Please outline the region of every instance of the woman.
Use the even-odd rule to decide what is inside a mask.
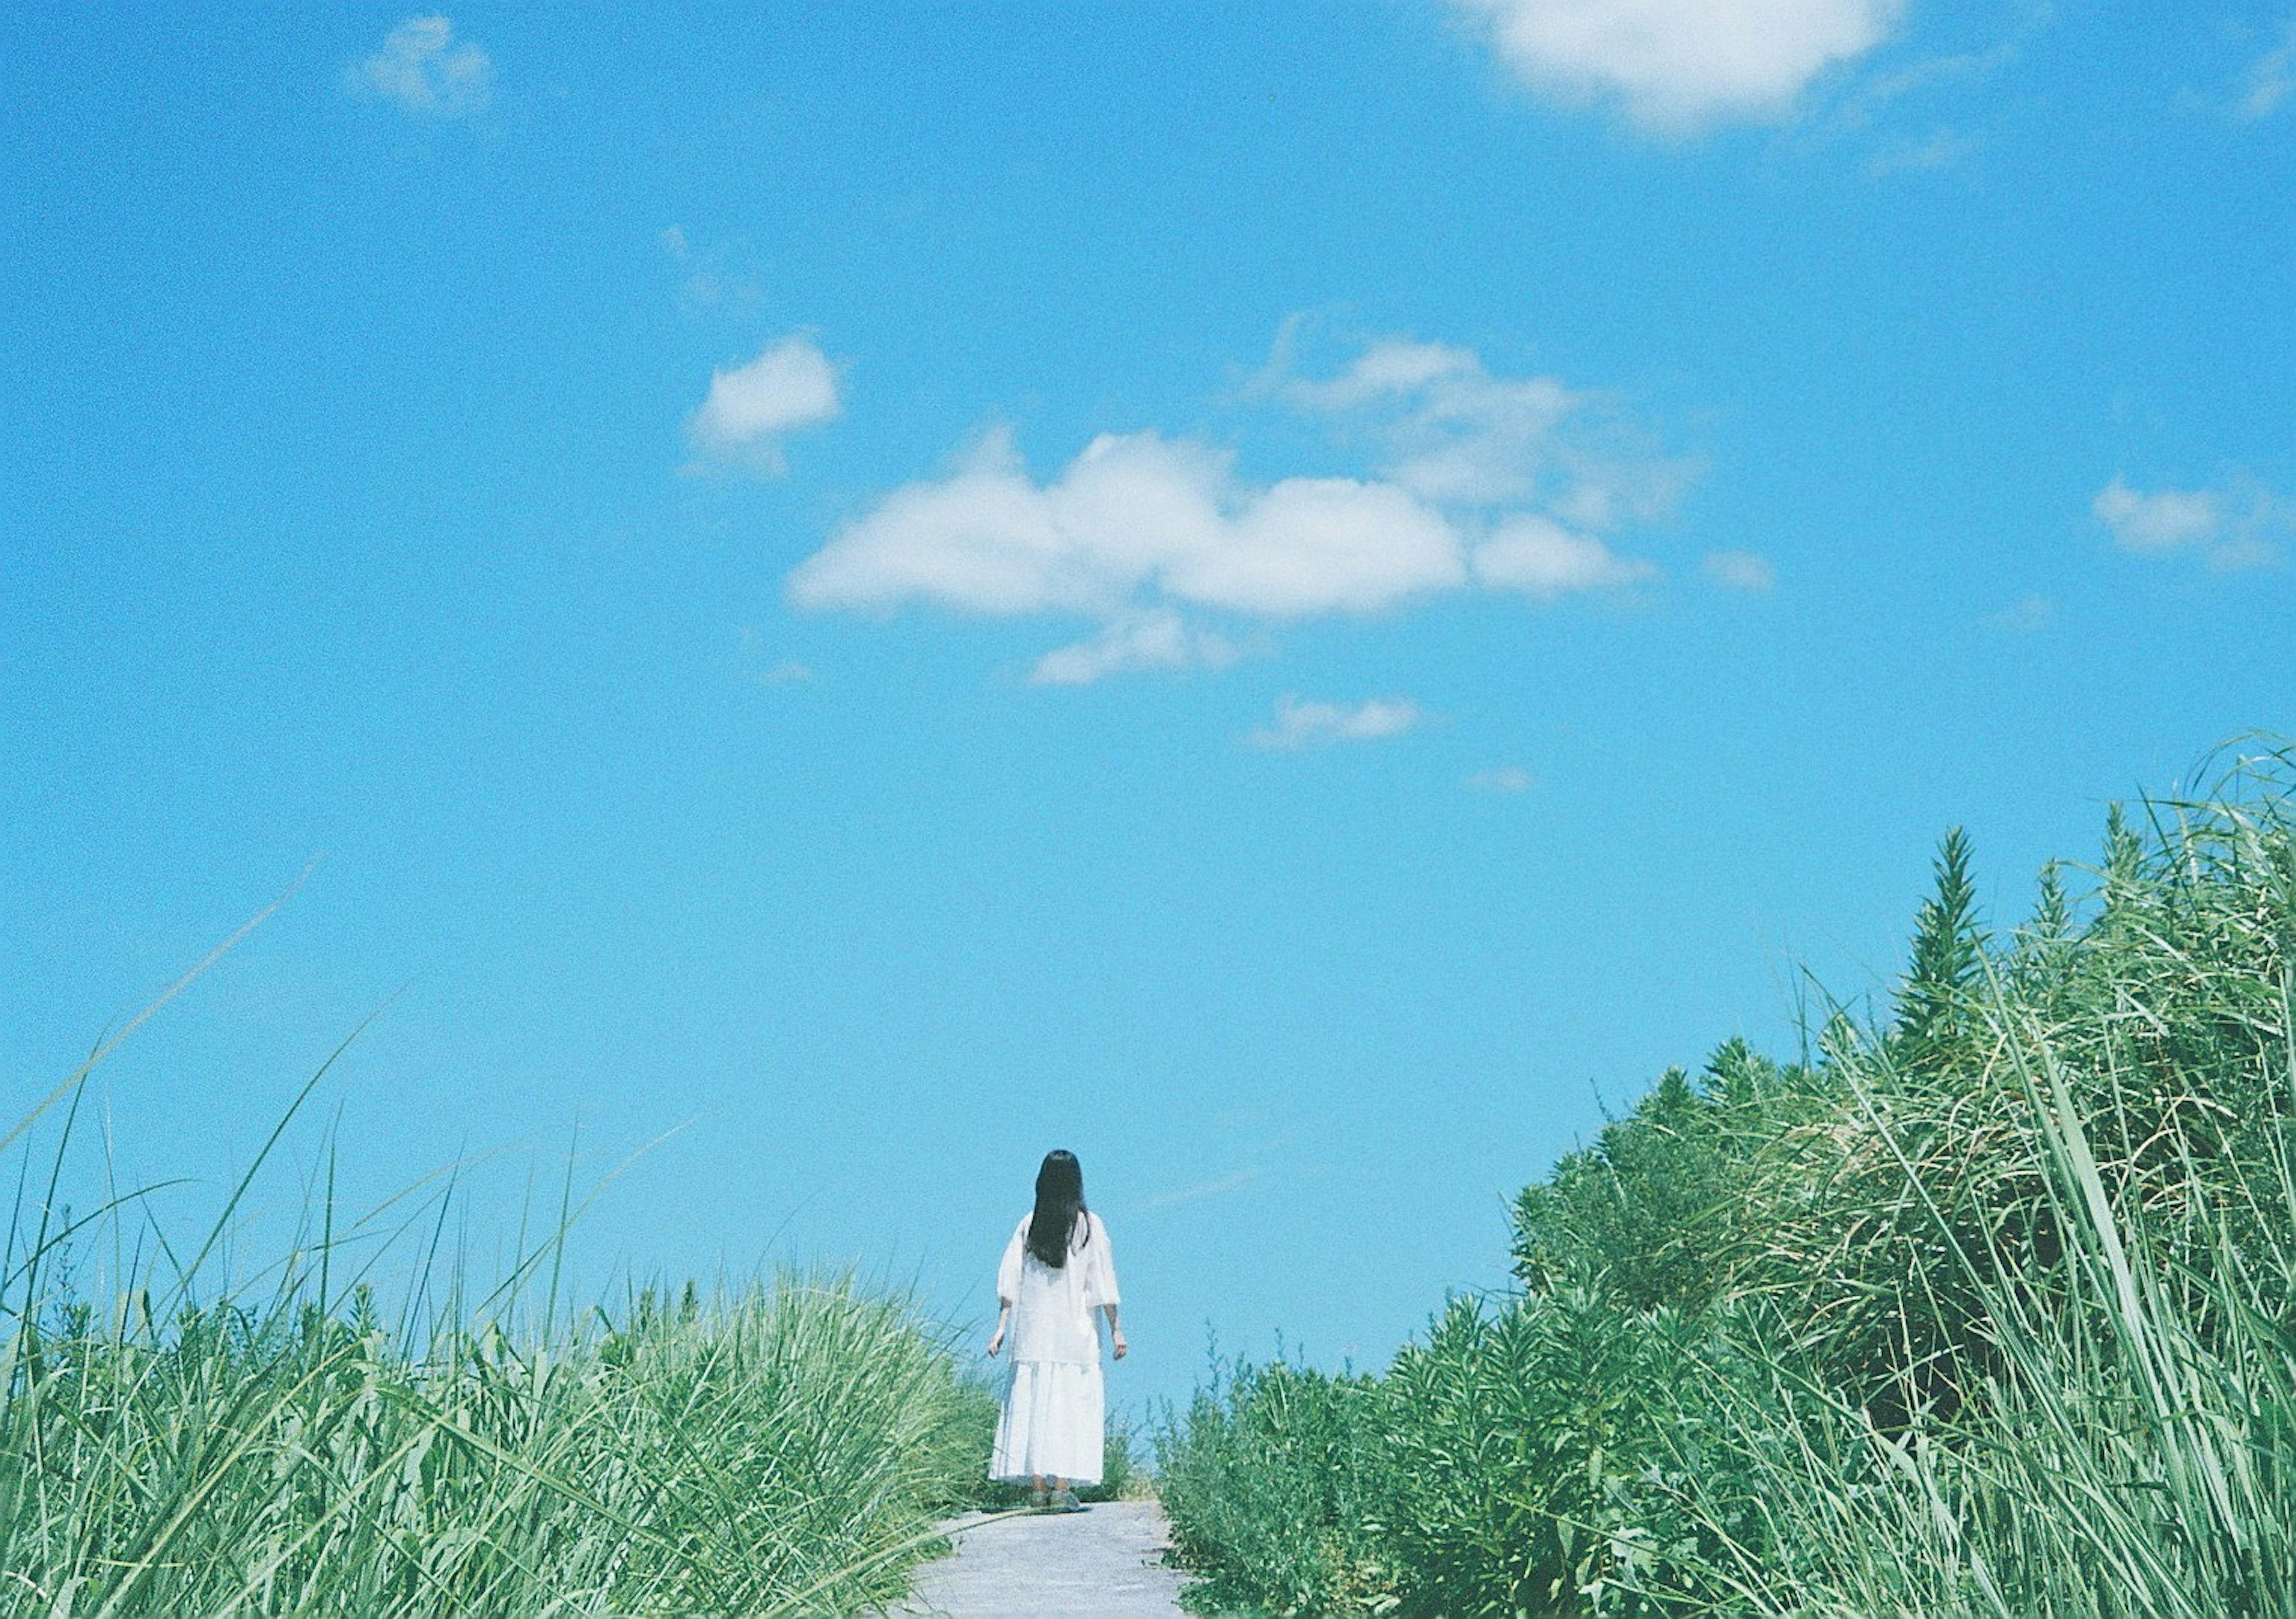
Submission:
[[[1046,1156],[1037,1176],[1035,1206],[1015,1231],[1000,1263],[997,1285],[999,1316],[987,1352],[996,1357],[1012,1335],[1011,1373],[989,1467],[992,1479],[1029,1485],[1031,1507],[1071,1512],[1083,1510],[1073,1486],[1099,1484],[1103,1474],[1104,1401],[1094,1311],[1106,1312],[1113,1358],[1123,1359],[1129,1347],[1119,1323],[1119,1295],[1105,1226],[1085,1205],[1080,1166],[1073,1153],[1056,1149]]]

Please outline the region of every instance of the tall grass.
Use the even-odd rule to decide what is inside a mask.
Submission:
[[[647,1289],[611,1309],[567,1310],[554,1280],[562,1226],[482,1296],[465,1276],[425,1260],[395,1321],[349,1265],[329,1206],[256,1284],[226,1284],[215,1265],[237,1197],[202,1244],[134,1243],[131,1198],[76,1222],[54,1206],[77,1094],[67,1093],[66,1127],[50,1161],[28,1157],[0,1270],[0,1615],[504,1615],[849,1614],[900,1595],[910,1566],[936,1546],[931,1525],[969,1490],[985,1460],[991,1414],[980,1388],[959,1377],[947,1345],[901,1296],[861,1288],[847,1276],[802,1273],[671,1302]],[[109,1243],[122,1256],[94,1297],[69,1255]]]
[[[1949,837],[1890,1018],[1867,1026],[1835,1012],[1803,1062],[1772,1064],[1733,1043],[1697,1077],[1671,1072],[1633,1112],[1525,1191],[1516,1208],[1517,1292],[1448,1309],[1383,1375],[1349,1388],[1359,1463],[1338,1519],[1292,1535],[1294,1549],[1335,1537],[1385,1574],[1384,1597],[1409,1614],[1750,1614],[1787,1615],[2296,1615],[2296,758],[2270,748],[2238,763],[2210,794],[2112,818],[2090,893],[2077,897],[2052,867],[2029,923],[1995,936],[1976,915],[1966,840]],[[1287,1533],[1272,1508],[1292,1487],[1262,1477],[1205,1501],[1222,1473],[1309,1466],[1315,1446],[1253,1446],[1267,1389],[1301,1372],[1267,1370],[1210,1390],[1165,1438],[1167,1474],[1199,1480],[1197,1498],[1167,1489],[1181,1544],[1232,1594],[1285,1613],[1368,1611],[1359,1593],[1260,1578],[1283,1557],[1230,1551]]]
[[[1901,1218],[1908,1277],[1966,1298],[1973,1327],[1958,1408],[1884,1431],[1774,1331],[1762,1362],[1804,1443],[1776,1446],[1777,1423],[1739,1419],[1737,1447],[1768,1510],[1768,1546],[1734,1544],[1730,1574],[1762,1611],[2114,1615],[2296,1615],[2296,849],[2284,802],[2165,805],[2163,835],[2148,857],[2127,848],[2083,950],[2045,937],[1995,963],[1969,996],[1962,1081],[1948,1092],[1906,1083],[1886,1044],[1845,1050],[1838,1063],[1869,1144],[1890,1157],[1920,1214]],[[1956,1217],[1939,1161],[1951,1104],[2014,1173],[1991,1175],[1986,1221]]]
[[[1267,1366],[1218,1365],[1179,1424],[1167,1424],[1157,1438],[1158,1493],[1171,1519],[1178,1549],[1201,1575],[1193,1597],[1208,1612],[1266,1607],[1283,1614],[1382,1611],[1394,1603],[1394,1581],[1382,1559],[1377,1485],[1385,1474],[1378,1386],[1369,1378],[1334,1377],[1279,1360]]]

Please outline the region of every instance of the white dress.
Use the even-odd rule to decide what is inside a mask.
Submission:
[[[1108,1235],[1098,1215],[1087,1213],[1072,1232],[1067,1262],[1061,1267],[1047,1267],[1027,1249],[1029,1218],[1024,1216],[1009,1243],[999,1267],[997,1290],[1000,1304],[1013,1307],[1008,1337],[1011,1367],[990,1466],[991,1478],[1024,1484],[1035,1476],[1057,1476],[1085,1485],[1100,1483],[1103,1468],[1104,1401],[1095,1310],[1120,1304]]]

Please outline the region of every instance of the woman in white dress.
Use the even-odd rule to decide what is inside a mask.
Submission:
[[[988,1352],[993,1358],[1011,1340],[1011,1370],[989,1468],[993,1479],[1029,1485],[1032,1507],[1081,1512],[1073,1487],[1098,1484],[1103,1472],[1104,1401],[1095,1311],[1105,1312],[1113,1358],[1122,1360],[1129,1347],[1119,1323],[1119,1295],[1105,1224],[1085,1205],[1080,1166],[1073,1153],[1056,1149],[1046,1156],[1037,1176],[1035,1206],[1015,1231],[1000,1263],[997,1284],[999,1316]]]

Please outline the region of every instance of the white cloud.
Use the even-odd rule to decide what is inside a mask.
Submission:
[[[1863,78],[1833,110],[1833,116],[1847,127],[1860,128],[1873,125],[1894,102],[1955,85],[1966,86],[1986,79],[2014,62],[2021,53],[2021,37],[2010,37],[1982,50],[1923,56]],[[2037,19],[2027,21],[2026,29],[2033,27]]]
[[[485,50],[472,41],[456,42],[449,18],[433,14],[413,17],[400,23],[387,35],[380,53],[351,67],[346,79],[353,89],[391,100],[410,112],[448,119],[480,111],[491,99],[492,67]]]
[[[1518,765],[1506,765],[1477,772],[1467,778],[1467,785],[1475,790],[1508,795],[1527,792],[1534,784],[1534,779],[1529,771]]]
[[[1369,436],[1381,450],[1381,473],[1425,500],[1453,504],[1537,503],[1583,526],[1601,527],[1662,515],[1689,476],[1686,465],[1652,454],[1640,432],[1593,393],[1571,388],[1554,376],[1512,378],[1492,375],[1471,349],[1402,339],[1376,341],[1336,377],[1321,380],[1288,376],[1288,337],[1261,383],[1294,408]]]
[[[1551,597],[1655,579],[1656,566],[1614,551],[1605,531],[1663,514],[1688,471],[1652,454],[1613,408],[1552,378],[1494,377],[1471,350],[1397,339],[1372,344],[1336,376],[1317,380],[1288,375],[1288,327],[1279,364],[1256,385],[1256,397],[1290,405],[1341,437],[1369,439],[1374,476],[1243,478],[1229,449],[1151,430],[1099,435],[1060,471],[1039,481],[1002,429],[987,435],[945,473],[897,488],[841,527],[789,576],[790,598],[802,609],[890,611],[915,602],[988,616],[1062,615],[1095,622],[1095,634],[1044,656],[1032,671],[1038,684],[1079,684],[1122,671],[1225,664],[1238,655],[1226,626],[1392,611],[1426,596],[1481,585]]]
[[[2028,594],[2010,607],[1990,616],[1988,621],[1993,627],[2013,634],[2037,634],[2047,628],[2054,620],[2056,610],[2054,601],[2041,594]]]
[[[795,658],[771,656],[763,635],[755,626],[742,626],[738,637],[738,662],[746,677],[755,683],[767,686],[809,683],[816,677],[812,667]]]
[[[689,440],[704,463],[739,465],[777,475],[784,469],[779,440],[787,431],[834,420],[842,411],[835,367],[816,346],[803,336],[794,334],[770,344],[753,360],[735,369],[714,371],[708,396],[686,424]]]
[[[1119,672],[1201,666],[1218,667],[1235,661],[1241,653],[1226,637],[1187,623],[1177,612],[1160,609],[1127,615],[1109,622],[1095,636],[1043,655],[1029,675],[1033,684],[1082,685]]]
[[[1710,583],[1726,589],[1765,594],[1775,586],[1775,571],[1773,563],[1759,553],[1740,550],[1723,550],[1708,552],[1701,562],[1701,573]]]
[[[1676,135],[1730,120],[1773,120],[1789,114],[1801,89],[1829,65],[1857,56],[1882,42],[1900,9],[1898,0],[1452,0],[1457,9],[1487,32],[1502,60],[1532,88],[1570,103],[1614,98],[1633,122],[1649,131]]]
[[[995,616],[1067,610],[1119,620],[1143,598],[1275,617],[1379,610],[1421,592],[1459,585],[1466,576],[1456,534],[1441,515],[1395,487],[1342,478],[1289,478],[1260,489],[1236,481],[1228,454],[1201,444],[1145,433],[1099,436],[1051,484],[1031,480],[1005,434],[993,434],[947,478],[905,487],[843,529],[791,575],[791,593],[801,607],[888,609],[916,600]]]
[[[659,237],[666,256],[675,264],[692,266],[678,289],[679,300],[690,315],[727,309],[747,314],[764,303],[765,290],[755,280],[730,270],[723,262],[723,253],[701,253],[679,225],[674,224],[665,228]]]
[[[1572,533],[1544,516],[1524,515],[1505,520],[1473,551],[1472,564],[1478,580],[1496,587],[1518,589],[1547,600],[1570,592],[1626,586],[1659,577],[1659,568],[1645,560],[1620,557],[1599,538]]]
[[[1400,734],[1417,724],[1423,716],[1416,705],[1406,700],[1373,700],[1353,707],[1318,701],[1302,701],[1289,694],[1278,700],[1274,724],[1250,734],[1252,745],[1264,749],[1292,750],[1334,742],[1381,740]]]
[[[2221,532],[2223,522],[2216,495],[2210,491],[2161,491],[2148,495],[2134,491],[2118,476],[2092,501],[2092,513],[2107,526],[2122,549],[2144,554],[2161,554],[2208,544]]]
[[[1312,411],[1341,411],[1394,397],[1409,397],[1439,383],[1482,376],[1482,364],[1472,350],[1453,346],[1390,338],[1372,344],[1343,373],[1329,380],[1284,380],[1280,372],[1275,379],[1294,403]],[[1287,349],[1297,322],[1289,324],[1282,341]]]
[[[2243,119],[2256,119],[2274,115],[2289,100],[2292,91],[2296,91],[2296,18],[2292,18],[2280,45],[2254,61],[2243,77],[2235,110]]]
[[[1977,139],[1948,128],[1938,128],[1922,141],[1899,141],[1875,153],[1868,161],[1868,172],[1878,179],[1893,174],[1929,172],[1948,168],[1977,151],[1981,144]]]
[[[1164,572],[1164,588],[1180,600],[1249,613],[1279,617],[1381,610],[1420,592],[1456,586],[1465,581],[1456,534],[1447,520],[1402,488],[1350,478],[1287,478],[1245,501],[1219,544],[1176,557]]]
[[[2092,500],[2091,510],[2124,551],[2150,557],[2197,556],[2213,571],[2226,572],[2272,565],[2281,557],[2276,538],[2296,529],[2296,506],[2249,478],[2239,478],[2216,489],[2137,491],[2118,476]]]

